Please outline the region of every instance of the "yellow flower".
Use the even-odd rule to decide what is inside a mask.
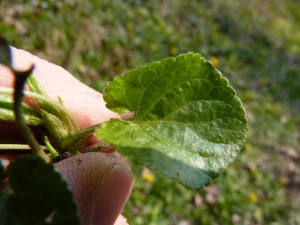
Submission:
[[[249,198],[250,202],[254,204],[258,202],[258,198],[256,194],[253,192],[252,191],[249,195]]]
[[[145,174],[143,178],[147,181],[151,183],[153,183],[155,179],[154,175],[152,174],[146,174],[146,176]]]
[[[128,32],[132,32],[134,28],[133,24],[130,23],[126,25],[126,28]]]
[[[258,219],[260,219],[262,216],[262,211],[260,209],[256,209],[254,212],[254,217]]]
[[[250,171],[252,174],[256,174],[257,173],[257,169],[256,165],[250,165],[249,167]]]
[[[149,13],[148,9],[144,7],[140,7],[138,10],[142,15],[147,16],[149,15]]]
[[[155,181],[155,177],[153,173],[147,168],[146,167],[142,170],[141,174],[144,180],[148,181],[149,183],[153,183]]]
[[[247,151],[251,149],[251,145],[247,143],[244,145],[245,152],[246,151]]]
[[[215,67],[219,66],[219,62],[218,58],[213,56],[212,58],[211,56],[211,61]]]
[[[153,44],[149,44],[151,45],[149,46],[151,51],[155,52],[156,51],[158,50],[158,46],[154,43],[151,43]]]
[[[288,181],[287,177],[283,176],[281,176],[279,177],[279,181],[282,185],[286,185],[288,182]]]
[[[251,100],[253,97],[253,93],[251,91],[247,91],[245,94],[245,98],[248,100]]]
[[[178,53],[178,49],[175,47],[171,47],[170,49],[170,53],[174,55]]]

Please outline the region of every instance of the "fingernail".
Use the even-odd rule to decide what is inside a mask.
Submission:
[[[117,219],[114,225],[129,225],[127,222],[127,220],[124,216],[120,214]]]
[[[121,212],[131,192],[134,180],[134,175],[132,171],[124,167],[116,165],[110,170],[108,177],[105,182],[99,194],[99,196],[94,212],[93,220],[93,224],[113,225]]]

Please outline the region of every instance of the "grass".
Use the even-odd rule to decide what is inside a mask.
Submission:
[[[246,145],[228,171],[217,179],[208,187],[200,191],[189,190],[156,172],[147,174],[142,167],[131,166],[138,176],[130,199],[124,210],[124,214],[131,224],[287,224],[295,225],[300,223],[300,200],[299,196],[300,176],[299,162],[300,158],[300,96],[299,92],[300,76],[300,32],[298,28],[298,22],[300,18],[299,2],[291,0],[281,1],[241,1],[225,0],[187,1],[177,0],[151,1],[117,0],[65,1],[39,0],[35,1],[4,0],[0,2],[0,34],[9,40],[13,46],[27,50],[41,57],[64,67],[79,79],[100,92],[106,82],[128,70],[149,62],[191,51],[201,53],[205,58],[210,59],[229,81],[241,98],[246,109],[250,127]]]

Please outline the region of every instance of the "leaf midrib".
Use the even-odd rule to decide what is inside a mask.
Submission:
[[[134,123],[138,125],[139,124],[144,124],[146,125],[150,123],[165,124],[171,124],[183,126],[194,126],[209,127],[213,129],[221,131],[225,131],[235,133],[245,134],[243,132],[239,131],[232,130],[221,128],[216,127],[205,124],[194,124],[180,123],[168,121],[150,121],[139,121],[131,120],[127,122],[130,122]],[[226,118],[233,119],[242,122],[241,120],[234,118],[228,117],[224,117],[221,119]],[[207,123],[210,123],[212,122],[216,120],[214,120],[209,122]]]

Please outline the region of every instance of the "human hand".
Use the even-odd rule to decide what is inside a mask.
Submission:
[[[127,164],[121,159],[106,153],[93,152],[78,155],[64,160],[55,164],[57,170],[67,182],[74,195],[79,208],[79,215],[83,225],[127,224],[125,218],[119,215],[130,194],[134,180],[134,175]],[[120,116],[110,111],[105,107],[105,103],[101,94],[91,89],[80,82],[62,68],[30,54],[24,51],[12,48],[13,62],[13,67],[17,70],[26,70],[33,62],[35,65],[34,75],[45,91],[52,99],[57,100],[57,96],[61,97],[64,101],[64,105],[69,111],[73,113],[77,120],[81,129],[100,123],[114,117],[120,119]],[[17,126],[8,122],[0,121],[0,143],[9,140],[15,140],[20,138]],[[0,86],[13,87],[14,78],[10,70],[0,64]],[[1,155],[1,159],[8,162],[16,156],[11,154],[9,155]],[[89,144],[93,144],[99,142],[98,137],[94,136],[90,139]],[[126,115],[122,117],[126,119]]]

